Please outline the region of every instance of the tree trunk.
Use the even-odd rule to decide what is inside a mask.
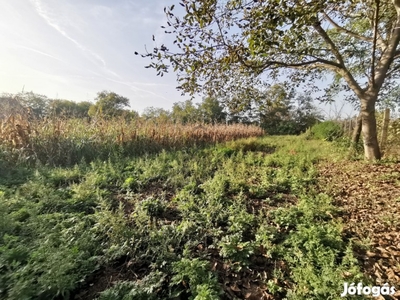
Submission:
[[[357,117],[355,126],[353,130],[352,137],[352,147],[355,147],[359,140],[361,133],[362,125],[362,121],[361,112]]]
[[[381,145],[381,149],[384,149],[387,141],[388,130],[390,118],[390,109],[386,108],[384,114],[383,124],[382,129],[381,142],[380,147]]]
[[[354,157],[356,153],[357,144],[358,144],[361,135],[362,125],[362,120],[361,113],[357,116],[356,120],[355,127],[354,127],[351,139],[351,143],[349,148],[348,151],[348,158],[350,159]]]
[[[365,159],[370,160],[379,160],[381,157],[377,135],[377,130],[375,112],[375,104],[376,96],[368,99],[363,99],[361,102],[362,131],[363,135]]]

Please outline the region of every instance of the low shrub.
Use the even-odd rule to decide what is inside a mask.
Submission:
[[[324,121],[326,122],[322,122],[315,125],[311,128],[311,136],[316,139],[319,139],[329,141],[333,141],[343,136],[343,131],[340,124],[337,123],[333,121]]]

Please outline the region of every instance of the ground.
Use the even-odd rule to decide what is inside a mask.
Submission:
[[[254,138],[199,148],[190,148],[134,157],[121,157],[85,162],[70,167],[30,166],[12,166],[3,160],[0,182],[0,295],[5,299],[77,299],[82,300],[201,299],[322,299],[346,299],[340,297],[344,282],[362,282],[366,285],[381,285],[388,283],[400,291],[400,163],[386,161],[370,163],[345,159],[343,148],[334,143],[312,140],[302,136]],[[365,299],[352,296],[348,299]],[[400,297],[399,292],[391,298]]]
[[[344,161],[336,164],[325,164],[320,167],[320,187],[332,196],[334,205],[341,209],[341,219],[344,225],[344,235],[354,243],[356,254],[361,266],[363,273],[379,286],[388,283],[399,286],[400,279],[400,163],[382,163],[370,164],[363,162],[354,162]],[[395,295],[400,298],[400,292]]]

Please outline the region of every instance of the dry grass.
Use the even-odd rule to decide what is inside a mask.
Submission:
[[[59,118],[29,121],[26,117],[19,115],[13,115],[2,121],[0,128],[0,145],[8,159],[19,161],[38,162],[53,165],[69,165],[77,163],[83,159],[87,162],[97,158],[106,159],[114,155],[137,155],[155,152],[165,149],[180,149],[185,147],[200,146],[242,138],[264,135],[264,131],[259,127],[240,124],[228,125],[182,125],[166,123],[145,122],[141,120],[129,122],[122,118],[113,120],[99,119],[91,121],[76,119],[63,119]]]

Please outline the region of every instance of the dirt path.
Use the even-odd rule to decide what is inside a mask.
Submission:
[[[345,229],[346,237],[354,241],[356,255],[359,260],[363,272],[377,285],[382,285],[386,282],[396,287],[397,292],[394,299],[400,299],[400,163],[394,164],[368,164],[361,162],[342,162],[335,164],[331,163],[320,166],[320,175],[319,183],[321,190],[332,196],[335,204],[341,211],[341,216]]]

